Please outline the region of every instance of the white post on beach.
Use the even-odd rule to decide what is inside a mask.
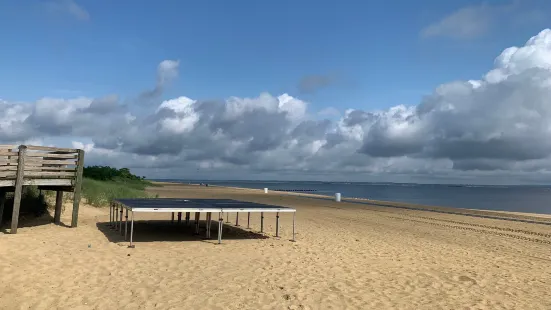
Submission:
[[[268,194],[266,193],[268,193],[268,188],[264,188],[264,193]]]
[[[341,202],[341,193],[336,193],[335,196],[335,201],[337,202]]]
[[[218,232],[218,244],[221,244],[222,237],[223,219],[223,212],[220,212],[219,215]]]
[[[113,203],[111,203],[110,205],[110,209],[109,222],[110,227],[112,224],[112,219],[113,207]]]
[[[133,234],[134,220],[133,211],[131,211],[131,221],[130,238],[130,246],[128,247],[133,248],[134,248],[133,243]]]
[[[128,223],[128,208],[126,208],[125,217],[125,240],[124,238],[125,242],[127,239]]]

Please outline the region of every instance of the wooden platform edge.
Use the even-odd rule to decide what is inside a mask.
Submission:
[[[28,145],[0,145],[0,171],[4,177],[0,179],[0,222],[3,214],[5,193],[10,191],[14,191],[14,200],[10,233],[16,235],[18,227],[22,192],[24,186],[37,186],[41,190],[49,190],[56,191],[56,204],[54,222],[60,224],[62,198],[64,192],[74,192],[71,227],[77,227],[83,177],[84,159],[85,150],[79,149],[62,148]],[[71,168],[66,166],[71,165],[77,167]],[[28,152],[30,151],[42,151],[40,152]]]

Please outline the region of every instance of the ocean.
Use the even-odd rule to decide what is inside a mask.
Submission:
[[[309,193],[333,196],[337,193],[341,193],[343,199],[348,198],[366,198],[376,200],[411,203],[423,205],[488,210],[510,211],[521,212],[551,214],[551,186],[498,186],[423,184],[399,183],[371,183],[349,182],[309,182],[287,181],[221,181],[199,180],[163,180],[172,182],[189,183],[205,183],[212,185],[260,189],[267,188],[271,191],[278,190],[289,190],[300,191],[304,190]]]

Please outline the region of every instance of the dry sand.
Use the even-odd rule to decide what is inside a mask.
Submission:
[[[297,207],[297,242],[291,242],[291,214],[282,215],[281,238],[275,238],[275,216],[266,216],[266,238],[253,232],[259,230],[259,214],[253,215],[252,232],[227,224],[222,245],[217,245],[215,239],[217,225],[213,225],[213,240],[203,240],[184,225],[170,224],[168,214],[141,214],[137,219],[158,220],[136,223],[136,248],[130,249],[120,235],[107,227],[108,210],[81,205],[79,228],[68,228],[38,221],[28,223],[14,235],[0,233],[0,309],[551,309],[549,290],[551,285],[551,226],[465,216],[326,201],[277,193],[265,194],[261,191],[178,185],[150,189],[164,197],[230,198]],[[62,217],[65,223],[70,223],[70,204]],[[247,218],[242,214],[241,223]]]

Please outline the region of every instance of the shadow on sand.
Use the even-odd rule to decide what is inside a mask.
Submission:
[[[48,212],[48,206],[43,196],[26,195],[22,197],[19,217],[18,228],[24,228],[48,225],[52,224],[54,221],[53,215]],[[13,196],[6,196],[6,199],[4,205],[2,220],[0,222],[0,233],[10,233],[9,231],[11,223],[13,207]],[[61,226],[68,226],[62,223]]]
[[[199,241],[217,242],[218,230],[218,221],[212,221],[211,228],[211,236],[208,240],[206,237],[206,221],[199,221],[199,233],[195,234],[195,226],[192,220],[187,226],[184,220],[180,223],[167,220],[141,220],[139,221],[134,221],[134,228],[133,243],[140,243],[153,242],[160,241],[164,242]],[[255,239],[267,239],[270,237],[242,226],[227,225],[226,222],[223,227],[222,236],[222,240]],[[117,243],[125,241],[125,223],[122,224],[122,230],[116,229],[112,226],[110,222],[98,222],[95,226],[107,237],[109,241]],[[130,235],[130,221],[127,228],[128,242]]]
[[[55,218],[48,213],[37,217],[33,214],[21,214],[19,219],[18,228],[23,228],[34,227],[53,224]],[[9,214],[10,220],[3,222],[0,226],[0,233],[9,234],[10,232],[11,218],[11,214]],[[60,226],[69,227],[68,225],[61,223]]]

